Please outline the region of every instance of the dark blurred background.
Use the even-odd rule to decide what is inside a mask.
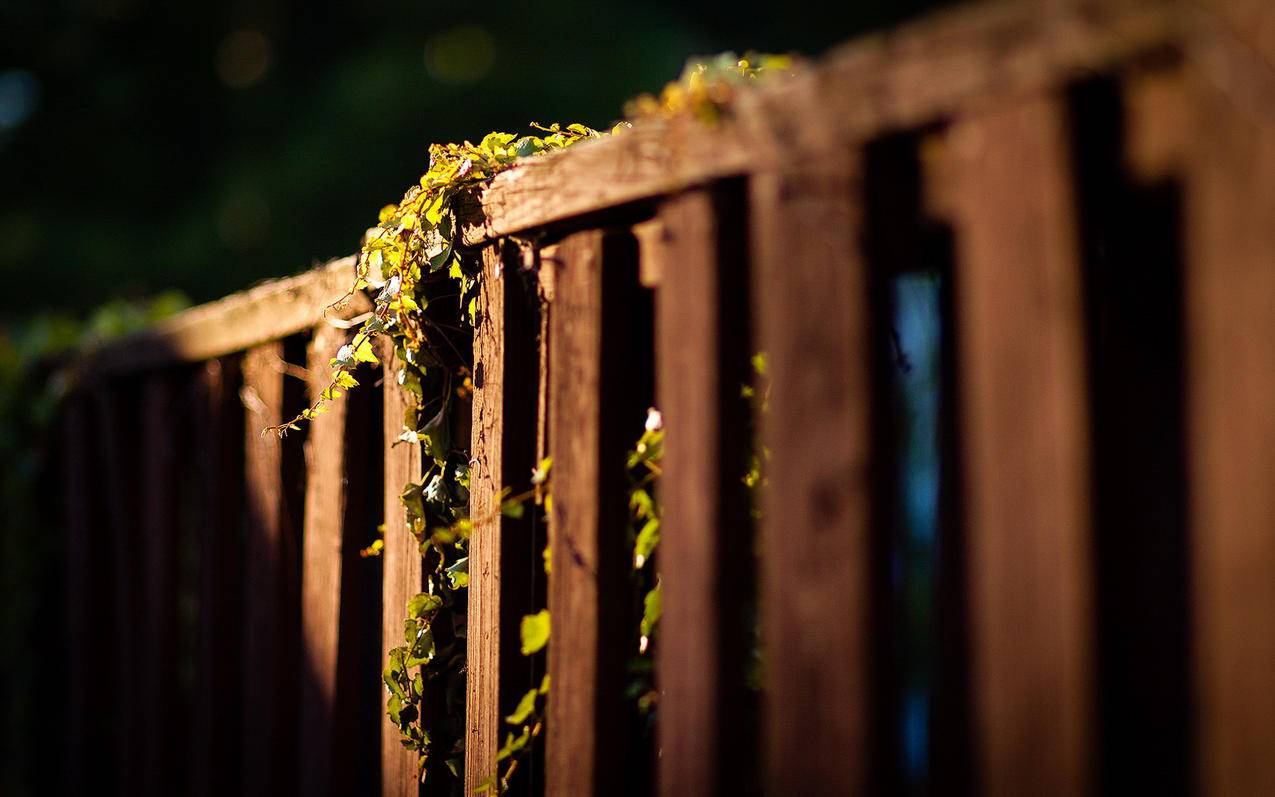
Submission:
[[[9,320],[44,310],[85,311],[113,297],[134,297],[174,288],[200,303],[267,277],[293,273],[323,259],[350,253],[382,204],[395,200],[426,166],[429,142],[479,138],[491,129],[522,131],[530,121],[577,121],[599,127],[618,119],[624,100],[674,79],[689,56],[744,49],[815,54],[866,29],[881,27],[936,4],[933,0],[860,0],[830,9],[760,0],[720,4],[689,4],[675,0],[560,1],[551,3],[297,2],[160,3],[143,0],[3,0],[0,8],[0,258],[0,317]]]
[[[0,433],[0,795],[35,794],[58,759],[61,657],[98,656],[102,651],[71,650],[51,655],[62,618],[57,514],[59,464],[53,459],[58,385],[50,365],[80,341],[120,334],[190,303],[202,302],[355,250],[362,231],[426,169],[429,142],[479,138],[490,130],[524,131],[528,122],[580,122],[601,128],[619,118],[624,100],[675,79],[689,56],[750,49],[818,55],[832,45],[944,4],[933,0],[860,0],[831,7],[761,0],[714,4],[657,0],[563,1],[543,3],[430,3],[413,0],[191,3],[138,0],[0,0]]]

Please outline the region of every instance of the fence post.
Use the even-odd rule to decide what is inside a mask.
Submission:
[[[749,189],[755,263],[753,294],[759,328],[759,349],[766,353],[770,388],[769,407],[761,419],[762,439],[770,451],[762,509],[761,609],[767,684],[762,704],[767,793],[856,794],[868,789],[870,576],[869,511],[869,340],[866,272],[859,251],[860,209],[854,199],[858,168],[847,155],[828,155],[815,171],[791,167],[754,176]]]
[[[244,355],[242,399],[245,406],[245,507],[247,515],[247,537],[245,541],[242,751],[244,794],[271,795],[284,792],[294,773],[289,752],[295,744],[293,707],[297,680],[290,668],[288,636],[295,632],[288,609],[296,598],[290,594],[290,585],[295,583],[295,540],[288,524],[286,488],[283,482],[283,441],[262,431],[284,420],[284,343],[271,341],[251,349]]]
[[[659,493],[662,510],[661,539],[657,562],[664,608],[659,627],[657,679],[659,686],[659,779],[661,795],[741,794],[756,786],[748,780],[749,741],[744,692],[744,587],[751,579],[753,542],[743,481],[748,440],[741,386],[748,380],[748,278],[743,229],[742,183],[728,183],[671,198],[660,208],[658,226],[642,244],[642,273],[660,281],[656,296],[656,327],[658,404],[666,429]]]
[[[311,419],[306,445],[307,476],[301,566],[301,698],[300,711],[298,777],[301,792],[309,797],[329,795],[343,780],[338,772],[349,759],[348,752],[335,749],[341,607],[343,588],[343,565],[346,503],[346,424],[349,401],[344,398],[324,404],[328,412]],[[331,382],[330,360],[351,335],[346,331],[321,323],[315,330],[307,352],[309,402],[314,403]]]
[[[1077,795],[1090,793],[1092,772],[1090,571],[1086,417],[1080,274],[1062,99],[1051,94],[1013,98],[957,121],[949,134],[948,190],[955,230],[954,305],[966,498],[973,719],[981,765],[978,779],[989,795]]]
[[[518,519],[501,516],[499,492],[506,486],[519,493],[528,485],[534,456],[538,385],[538,356],[533,314],[518,271],[519,262],[495,242],[483,250],[483,270],[478,327],[475,331],[470,486],[470,515],[474,523],[470,539],[468,606],[466,789],[470,794],[495,776],[504,713],[513,709],[519,697],[534,685],[529,660],[521,656],[518,631],[521,617],[533,610],[533,569],[538,563],[531,510]]]
[[[592,230],[574,234],[557,245],[550,341],[549,442],[553,465],[551,494],[549,607],[551,624],[546,790],[549,795],[607,795],[620,790],[626,747],[622,679],[629,646],[627,612],[627,558],[623,545],[626,516],[624,456],[641,430],[645,405],[649,400],[649,366],[632,352],[650,342],[642,340],[635,245],[632,235]]]
[[[1184,204],[1187,210],[1185,280],[1188,472],[1193,584],[1200,794],[1275,794],[1275,612],[1275,490],[1271,489],[1275,466],[1275,362],[1269,347],[1275,336],[1275,134],[1270,91],[1275,44],[1267,34],[1275,27],[1275,16],[1267,3],[1209,3],[1224,20],[1211,20],[1189,60],[1204,73],[1192,79],[1187,118],[1199,120],[1186,161]]]

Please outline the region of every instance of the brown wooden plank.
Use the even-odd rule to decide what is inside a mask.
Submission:
[[[243,477],[242,410],[237,390],[237,363],[215,359],[202,365],[196,376],[195,396],[203,513],[199,542],[199,634],[190,756],[192,792],[200,797],[236,792],[239,782],[239,728],[236,707],[241,705],[239,668],[240,638],[242,619],[240,570],[242,558],[239,491]]]
[[[335,260],[301,275],[267,282],[259,286],[180,313],[145,330],[106,344],[99,349],[87,353],[77,367],[80,377],[92,377],[182,362],[195,362],[236,353],[261,343],[305,331],[326,315],[336,318],[350,318],[371,309],[371,301],[361,291],[343,306],[327,311],[327,307],[345,294],[353,283],[355,258],[350,256]]]
[[[177,692],[178,612],[177,602],[178,505],[178,446],[182,423],[178,408],[177,386],[171,374],[159,373],[148,376],[143,389],[142,482],[143,497],[142,546],[137,554],[143,560],[140,695],[143,793],[159,793],[176,787],[176,753],[182,729],[173,727],[171,718],[181,710]]]
[[[761,419],[763,439],[772,452],[767,468],[769,485],[763,495],[761,597],[767,684],[763,699],[766,787],[772,793],[854,794],[867,788],[868,744],[869,511],[868,500],[869,399],[867,281],[858,246],[861,210],[853,200],[856,167],[831,155],[814,171],[787,171],[754,177],[750,189],[755,267],[753,285],[761,351],[767,353],[771,390],[768,409]]]
[[[408,482],[419,482],[422,476],[422,454],[420,446],[402,443],[393,445],[403,430],[403,418],[411,396],[399,387],[397,379],[399,363],[388,338],[382,337],[377,340],[379,357],[384,367],[383,427],[385,446],[384,477],[384,506],[385,528],[383,560],[382,607],[382,662],[387,660],[389,650],[401,644],[407,601],[422,590],[422,560],[406,523],[406,509],[399,497]],[[415,797],[419,792],[416,755],[402,746],[398,727],[382,712],[381,737],[381,792],[384,797]]]
[[[546,790],[549,795],[616,794],[626,777],[624,756],[629,752],[622,699],[624,660],[630,653],[627,629],[627,556],[623,547],[625,516],[624,455],[639,433],[649,389],[640,382],[650,372],[635,349],[642,347],[640,298],[633,293],[637,286],[636,243],[629,235],[587,231],[572,235],[559,244],[554,265],[555,283],[551,325],[549,437],[553,467],[550,542],[552,564],[548,598],[552,630],[548,667],[553,684],[547,708]]]
[[[499,243],[484,249],[479,325],[474,338],[474,385],[470,485],[470,515],[474,522],[469,551],[470,576],[468,614],[466,788],[470,794],[496,774],[496,755],[502,743],[503,718],[532,684],[527,660],[520,655],[518,629],[521,617],[534,610],[529,573],[536,559],[530,513],[523,519],[504,518],[500,515],[499,492],[506,486],[520,493],[528,484],[535,442],[537,371],[534,319],[529,315],[515,252],[506,253]]]
[[[298,744],[304,753],[298,762],[298,781],[303,795],[329,795],[337,779],[338,762],[347,758],[344,752],[336,749],[336,714],[345,520],[346,505],[346,421],[348,401],[340,400],[326,403],[327,412],[311,420],[306,443],[307,474],[301,568],[302,698]],[[309,399],[314,403],[331,382],[330,360],[353,333],[324,324],[316,328],[308,349]]]
[[[981,754],[979,780],[989,795],[1078,795],[1092,792],[1091,643],[1087,435],[1079,264],[1062,99],[1050,96],[1015,97],[956,124],[950,134],[953,219],[956,233],[955,312],[966,485],[968,578],[970,583],[971,673],[976,744]]]
[[[1267,3],[1227,3],[1232,29],[1211,32],[1191,61],[1196,74],[1188,113],[1200,122],[1187,159],[1185,175],[1186,240],[1185,289],[1188,471],[1191,521],[1199,791],[1203,794],[1262,794],[1275,792],[1275,622],[1275,492],[1271,488],[1275,465],[1275,367],[1268,344],[1275,336],[1275,105],[1245,93],[1275,83],[1269,55],[1275,53],[1275,17]]]
[[[759,150],[747,131],[753,106],[773,106],[775,119],[789,118],[797,128],[830,130],[847,143],[935,121],[993,90],[1027,92],[1054,86],[1175,40],[1190,21],[1173,3],[1160,0],[1117,0],[1102,3],[1040,0],[1036,2],[982,4],[932,16],[886,34],[860,38],[836,50],[795,79],[745,92],[737,118],[709,127],[690,119],[645,121],[618,137],[579,145],[566,152],[528,160],[494,179],[465,211],[462,232],[466,243],[477,243],[608,208],[682,190],[724,176],[746,174],[775,167],[777,159]],[[799,96],[816,90],[825,100],[811,107]]]
[[[664,795],[741,794],[750,786],[740,756],[748,744],[744,715],[741,585],[749,583],[752,542],[740,479],[745,467],[743,403],[739,394],[747,361],[747,295],[742,243],[745,210],[730,203],[742,187],[736,184],[676,196],[661,207],[652,240],[642,240],[643,273],[661,275],[656,301],[657,393],[666,431],[659,495],[663,511],[658,566],[664,606],[658,641],[660,793]],[[661,265],[645,266],[648,257]]]
[[[88,411],[82,398],[72,398],[67,403],[62,421],[62,460],[65,495],[65,518],[67,534],[67,583],[68,637],[78,645],[91,646],[104,643],[103,634],[95,631],[95,608],[100,600],[95,572],[94,553],[101,554],[94,548],[92,514],[92,466],[90,454],[93,439],[90,435]],[[94,743],[103,726],[101,690],[95,687],[99,662],[78,664],[73,661],[69,663],[67,703],[66,787],[69,793],[81,794],[90,793],[90,785],[100,776],[101,745]]]
[[[104,481],[111,556],[112,630],[111,702],[112,734],[108,742],[113,748],[113,774],[119,793],[134,794],[140,792],[142,752],[138,695],[140,691],[140,631],[141,567],[137,561],[141,537],[138,520],[141,515],[140,481],[132,476],[140,471],[137,440],[140,436],[136,390],[120,386],[102,387],[95,394],[96,411],[95,424],[101,435],[103,460],[101,464]]]
[[[244,432],[246,537],[244,547],[244,609],[242,749],[243,772],[242,793],[255,795],[278,794],[285,790],[294,774],[288,750],[294,738],[291,692],[296,682],[296,673],[289,670],[288,634],[291,630],[289,569],[294,567],[295,544],[289,524],[286,489],[283,479],[283,440],[261,431],[284,420],[283,342],[271,342],[253,348],[244,355],[241,397],[246,411]]]

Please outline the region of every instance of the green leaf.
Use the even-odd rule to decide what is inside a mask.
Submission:
[[[523,616],[520,627],[521,649],[522,655],[531,655],[544,648],[550,637],[550,616],[547,608],[535,614]]]
[[[441,607],[443,603],[442,599],[438,596],[425,593],[420,593],[410,598],[408,604],[408,612],[410,617],[415,618],[422,618],[428,613],[436,610]]]
[[[520,734],[517,738],[511,733],[508,734],[505,744],[498,753],[497,761],[505,760],[525,747],[530,736],[530,728],[525,726]]]
[[[640,625],[640,631],[643,637],[649,637],[662,614],[662,594],[661,587],[658,583],[654,588],[649,591],[644,599],[644,613]]]
[[[354,347],[353,358],[354,362],[364,362],[376,365],[379,361],[374,352],[369,338],[363,337],[356,347]]]
[[[532,713],[535,709],[535,704],[536,698],[539,693],[537,689],[531,689],[521,698],[513,713],[505,717],[506,722],[514,725],[518,725],[524,722]]]
[[[519,519],[523,517],[525,513],[525,507],[522,501],[505,500],[501,504],[501,512],[503,516],[513,519]]]
[[[636,538],[634,553],[634,566],[636,570],[642,568],[659,542],[660,518],[651,518],[643,526]]]
[[[466,588],[469,584],[468,556],[459,559],[445,570],[451,581],[451,585],[453,589]]]

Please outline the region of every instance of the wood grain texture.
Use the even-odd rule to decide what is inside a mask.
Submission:
[[[957,121],[950,134],[953,216],[956,238],[955,311],[965,469],[973,711],[982,786],[988,795],[1079,795],[1091,793],[1093,760],[1092,693],[1087,430],[1079,264],[1062,101],[1054,96],[1014,97],[976,116]]]
[[[746,282],[742,260],[743,215],[725,197],[732,187],[697,191],[670,199],[662,205],[650,240],[640,237],[643,274],[661,274],[656,301],[657,404],[663,415],[666,433],[659,490],[662,518],[658,566],[664,608],[659,627],[657,674],[660,694],[659,735],[659,786],[661,795],[742,794],[748,787],[739,755],[748,748],[744,714],[742,620],[740,590],[731,588],[750,580],[752,538],[740,483],[745,461],[742,441],[747,435],[739,392],[747,363],[746,290],[733,290]],[[658,260],[661,265],[647,266],[647,258]]]
[[[626,734],[623,699],[624,662],[633,643],[627,632],[627,555],[622,544],[626,519],[624,455],[640,430],[649,390],[641,381],[649,372],[633,349],[643,346],[640,297],[631,292],[637,288],[636,242],[628,234],[585,231],[566,238],[558,246],[553,264],[555,285],[550,321],[549,444],[553,461],[550,541],[552,563],[548,599],[552,630],[548,666],[553,685],[547,707],[546,792],[551,795],[616,794],[632,771],[626,770],[626,756],[636,751]]]
[[[1263,794],[1275,792],[1275,566],[1275,412],[1275,362],[1268,344],[1275,336],[1275,103],[1252,95],[1254,88],[1275,85],[1275,14],[1268,3],[1238,2],[1227,5],[1229,25],[1208,34],[1193,54],[1190,113],[1200,121],[1186,163],[1184,178],[1187,211],[1185,284],[1186,352],[1189,380],[1187,434],[1191,523],[1200,794]]]
[[[535,451],[538,385],[537,323],[526,293],[516,252],[495,243],[483,251],[483,276],[479,323],[474,340],[474,384],[471,445],[470,516],[474,521],[469,550],[469,571],[466,790],[471,793],[494,776],[505,725],[502,718],[534,684],[535,662],[521,655],[518,629],[522,616],[535,611],[533,574],[539,560],[532,511],[517,520],[500,515],[500,492],[507,487],[516,493],[526,489]]]
[[[192,794],[202,797],[236,792],[239,782],[239,731],[238,712],[241,705],[240,651],[242,620],[242,547],[240,485],[243,479],[243,408],[238,395],[238,363],[231,359],[204,362],[195,375],[195,405],[202,513],[199,536],[199,623],[190,757]]]
[[[349,291],[354,279],[354,255],[335,260],[301,275],[270,281],[256,287],[180,313],[147,329],[111,342],[85,353],[75,369],[81,378],[98,378],[111,374],[187,362],[196,362],[239,352],[256,345],[308,330],[324,317],[349,318],[371,309],[371,301],[361,292],[357,293],[342,307],[325,310]]]
[[[767,354],[771,390],[768,409],[761,418],[764,445],[769,446],[768,485],[763,492],[761,595],[767,687],[762,697],[766,793],[863,794],[868,782],[869,626],[869,368],[867,280],[858,245],[862,210],[854,200],[859,166],[843,158],[828,157],[816,170],[793,169],[754,177],[750,186],[750,220],[755,273],[753,285],[760,350]]]
[[[336,747],[336,722],[345,525],[347,504],[346,420],[349,402],[343,399],[326,403],[329,411],[311,420],[306,441],[307,475],[301,565],[301,614],[302,670],[299,745],[305,753],[298,762],[298,781],[303,795],[326,796],[340,779],[336,770],[348,756]],[[315,402],[331,381],[330,360],[353,333],[324,324],[317,327],[308,348],[309,400]]]
[[[406,509],[400,499],[402,488],[409,482],[419,482],[422,476],[422,453],[419,445],[405,444],[392,445],[403,430],[403,419],[410,396],[397,383],[398,359],[388,338],[382,336],[376,340],[378,356],[383,365],[383,437],[385,441],[383,481],[385,530],[383,551],[382,612],[382,662],[387,661],[389,650],[402,644],[403,624],[408,600],[422,590],[422,559],[406,524]],[[382,711],[381,730],[381,794],[385,797],[415,797],[419,792],[416,754],[402,746],[398,727]]]
[[[174,375],[159,373],[148,376],[143,389],[142,485],[143,495],[142,529],[143,545],[140,552],[143,563],[141,649],[141,738],[143,762],[142,793],[155,794],[173,788],[177,781],[176,757],[183,730],[172,726],[171,717],[183,709],[178,694],[178,601],[177,584],[179,533],[178,512],[179,466],[178,431],[182,426]]]
[[[500,650],[502,642],[501,633],[501,520],[499,512],[499,493],[506,478],[503,467],[504,319],[505,288],[499,244],[493,244],[484,249],[479,325],[474,337],[475,389],[472,408],[473,415],[470,472],[470,516],[474,521],[469,550],[470,583],[467,622],[467,695],[466,710],[465,789],[470,794],[497,775],[496,755],[501,745]]]
[[[245,410],[244,442],[246,535],[244,548],[243,701],[241,748],[243,767],[242,793],[252,795],[277,794],[287,789],[295,773],[287,752],[295,740],[292,691],[297,685],[296,673],[290,669],[288,642],[290,568],[295,568],[295,539],[291,539],[283,478],[283,441],[274,435],[262,435],[263,428],[281,423],[284,417],[284,347],[280,341],[256,346],[243,356],[241,397]]]
[[[137,560],[141,537],[138,520],[141,514],[140,480],[131,477],[141,468],[138,440],[140,435],[137,389],[118,386],[100,387],[94,394],[95,412],[94,422],[102,441],[102,474],[104,479],[111,559],[112,626],[111,703],[112,734],[108,743],[113,748],[112,775],[120,793],[137,794],[141,789],[142,748],[140,734],[140,636],[141,567]]]

